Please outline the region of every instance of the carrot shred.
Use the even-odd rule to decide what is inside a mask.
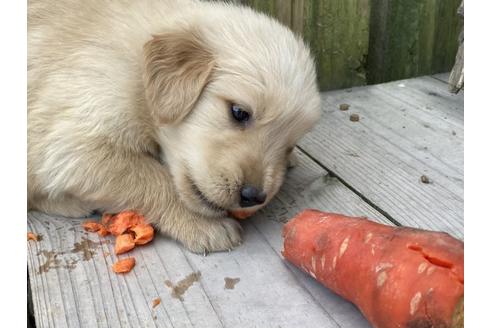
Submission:
[[[152,303],[152,308],[154,308],[160,304],[161,302],[161,298],[157,297],[159,298],[154,299]]]
[[[135,233],[135,244],[140,245],[146,244],[152,240],[154,236],[154,230],[152,226],[148,224],[144,223],[141,223],[129,229]]]
[[[30,240],[38,241],[38,235],[32,232],[27,232],[27,238],[28,242]]]
[[[101,224],[93,220],[86,220],[82,225],[85,230],[91,232],[95,232],[99,231],[102,226]]]
[[[237,210],[235,211],[231,211],[229,212],[234,218],[239,219],[244,219],[248,218],[256,213],[254,212],[241,210]]]
[[[101,220],[101,224],[105,226],[108,226],[110,223],[113,217],[113,215],[109,213],[104,213],[102,216]]]
[[[115,273],[126,273],[132,270],[135,265],[135,259],[134,257],[130,257],[128,258],[127,258],[120,260],[113,264],[112,268]]]
[[[133,238],[131,234],[123,234],[116,237],[115,246],[115,254],[119,255],[120,254],[127,252],[131,250],[135,247],[135,243]]]

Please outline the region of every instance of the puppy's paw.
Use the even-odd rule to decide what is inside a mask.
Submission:
[[[224,218],[220,219],[201,219],[194,222],[195,225],[187,236],[180,241],[191,251],[195,253],[204,254],[209,252],[224,251],[230,250],[240,245],[241,241],[241,233],[242,229],[240,225],[236,220],[228,218]]]

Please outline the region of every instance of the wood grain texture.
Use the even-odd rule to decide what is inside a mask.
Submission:
[[[457,42],[458,42],[459,46],[456,55],[454,65],[449,78],[449,87],[450,91],[456,93],[460,91],[464,86],[464,28],[463,24],[464,14],[464,1],[462,1],[460,6],[458,9],[457,15],[459,15],[461,24],[461,31]]]
[[[345,0],[341,1],[325,0],[303,1],[304,9],[300,12],[293,12],[293,21],[300,21],[295,16],[301,13],[303,22],[302,31],[305,39],[309,45],[316,59],[319,85],[322,90],[328,90],[366,84],[366,61],[368,50],[369,34],[370,0]]]
[[[462,0],[443,1],[439,0],[420,0],[416,1],[396,0],[371,0],[370,38],[368,57],[368,74],[367,79],[369,84],[373,84],[417,76],[448,71],[452,68],[458,46],[457,41],[462,25],[455,13]]]
[[[101,238],[96,234],[86,234],[81,228],[82,219],[52,217],[36,212],[28,213],[28,229],[42,235],[42,241],[28,243],[28,265],[37,327],[330,327],[370,327],[355,307],[323,287],[310,277],[283,260],[280,253],[282,246],[281,228],[284,221],[305,207],[312,207],[349,214],[370,216],[380,222],[389,223],[384,217],[313,162],[300,153],[300,165],[289,173],[286,183],[272,204],[251,219],[242,222],[244,230],[244,244],[230,253],[215,253],[205,257],[190,253],[177,243],[159,235],[153,242],[119,257],[136,256],[136,267],[128,275],[116,275],[110,269],[115,260],[112,237]],[[175,284],[191,273],[200,271],[202,277],[183,294],[183,301],[173,298],[165,280]],[[225,278],[240,278],[232,290],[225,287]],[[85,261],[83,251],[73,252],[82,243],[88,246]],[[161,297],[161,304],[152,309],[152,300]]]
[[[448,71],[453,67],[458,46],[457,40],[464,23],[456,14],[456,10],[460,4],[460,0],[419,0],[413,1],[397,0],[242,0],[241,3],[248,5],[277,19],[303,37],[309,45],[316,60],[320,90],[329,90],[371,84]]]
[[[368,50],[369,30],[370,0],[270,0],[266,1],[244,0],[243,3],[276,18],[297,33],[303,36],[305,41],[309,44],[316,61],[319,85],[322,90],[326,90],[351,86],[366,84],[366,59]]]
[[[432,77],[437,79],[447,84],[450,76],[450,72],[447,72],[443,73],[439,73],[431,75]]]
[[[447,89],[446,84],[430,76],[372,86],[324,93],[323,101],[323,116],[317,127],[300,144],[301,148],[334,173],[375,206],[400,223],[411,226],[445,231],[459,238],[463,237],[463,94],[453,95]],[[360,116],[360,122],[350,122],[349,115],[356,113]],[[342,102],[350,105],[349,111],[340,111],[338,107]],[[431,180],[428,185],[419,180],[423,174]]]

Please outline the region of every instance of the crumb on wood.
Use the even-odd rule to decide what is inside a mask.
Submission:
[[[31,232],[27,232],[27,241],[31,240],[38,241],[38,235],[34,234],[36,233]]]
[[[429,178],[425,175],[422,175],[420,179],[421,182],[425,184],[429,184],[430,182]]]
[[[350,107],[350,105],[345,103],[339,105],[339,109],[342,111],[347,111]]]
[[[225,284],[224,288],[227,289],[234,289],[236,284],[240,281],[240,278],[232,278],[226,277],[224,278]]]
[[[359,120],[359,115],[357,114],[351,114],[350,117],[350,121],[354,122],[358,122]]]

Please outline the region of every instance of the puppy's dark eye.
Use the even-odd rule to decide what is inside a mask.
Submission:
[[[248,121],[250,117],[250,114],[239,105],[235,104],[231,104],[231,112],[234,119],[239,122],[244,123]]]

